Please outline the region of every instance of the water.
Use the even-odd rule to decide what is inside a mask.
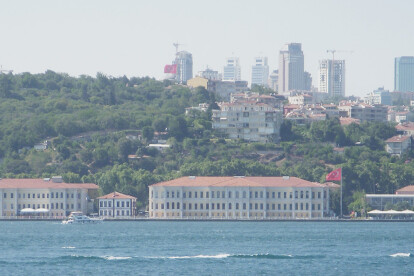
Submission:
[[[372,222],[366,223],[348,222],[187,222],[146,221],[136,222],[106,222],[94,225],[63,225],[57,222],[20,222],[0,221],[0,275],[174,275],[414,275],[414,223],[400,223]]]

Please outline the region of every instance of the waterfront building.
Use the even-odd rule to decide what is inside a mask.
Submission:
[[[253,85],[258,85],[267,87],[268,85],[269,72],[268,59],[267,57],[257,57],[256,56],[254,65],[252,66],[251,87],[255,86]]]
[[[0,179],[0,216],[9,216],[32,215],[36,214],[51,217],[61,217],[69,215],[72,211],[80,211],[86,214],[93,212],[93,199],[97,197],[97,192],[99,187],[95,184],[89,183],[64,183],[61,177],[54,177],[42,179]]]
[[[331,214],[329,203],[329,185],[307,181],[299,178],[286,176],[282,177],[201,177],[191,176],[154,184],[149,186],[149,217],[155,219],[244,219],[248,220],[265,219],[297,219],[324,218]]]
[[[394,75],[394,90],[400,92],[414,92],[414,56],[404,56],[395,58]]]
[[[414,185],[410,185],[397,190],[395,194],[366,194],[366,201],[369,206],[374,209],[383,211],[388,207],[392,207],[399,204],[403,203],[407,203],[411,208],[414,207]]]
[[[273,105],[255,101],[252,99],[247,99],[245,100],[239,100],[232,102],[227,102],[217,103],[221,110],[213,110],[212,119],[213,123],[212,128],[222,133],[227,137],[231,139],[243,139],[248,141],[265,142],[277,142],[280,138],[280,127],[283,119],[281,110],[277,109]]]
[[[279,94],[286,95],[292,90],[304,90],[304,56],[301,47],[301,43],[292,43],[288,44],[285,44],[279,54],[278,84],[278,90]]]
[[[231,58],[227,58],[226,63],[223,70],[223,80],[226,81],[240,81],[241,79],[241,68],[240,64],[239,59],[238,57],[229,57]]]
[[[188,80],[192,78],[193,76],[193,63],[192,54],[186,51],[181,51],[176,53],[175,65],[176,64],[177,65],[176,70],[176,79],[178,83],[182,84],[186,84]]]
[[[99,216],[105,218],[122,219],[127,218],[134,217],[136,213],[136,197],[135,197],[117,192],[115,192],[99,197],[98,198],[99,212]]]
[[[332,60],[326,59],[319,62],[319,92],[327,93],[331,97],[345,97],[345,60]]]

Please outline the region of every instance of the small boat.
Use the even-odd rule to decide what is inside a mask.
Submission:
[[[71,212],[68,218],[67,219],[62,221],[62,224],[91,224],[98,223],[102,221],[102,219],[96,218],[91,218],[85,215],[84,216],[82,212],[76,211],[78,212]]]

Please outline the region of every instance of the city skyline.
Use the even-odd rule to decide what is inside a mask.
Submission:
[[[332,58],[327,49],[338,50],[334,58],[347,61],[347,95],[363,96],[379,86],[393,91],[394,83],[394,58],[402,56],[414,56],[414,38],[408,35],[414,22],[410,12],[414,7],[414,1],[341,1],[337,0],[303,1],[261,1],[254,3],[249,1],[227,2],[211,1],[209,6],[197,1],[162,1],[144,3],[125,0],[117,3],[109,1],[82,1],[58,2],[47,0],[37,2],[23,1],[4,1],[0,14],[2,37],[0,65],[17,73],[25,72],[40,73],[51,70],[77,76],[84,74],[94,76],[99,72],[112,76],[147,76],[163,79],[163,65],[170,63],[175,53],[174,42],[182,43],[178,50],[185,50],[193,54],[194,73],[203,70],[207,67],[221,71],[227,57],[236,56],[240,58],[243,80],[250,80],[252,61],[256,56],[267,56],[269,61],[269,72],[278,69],[278,56],[280,48],[286,43],[301,43],[305,59],[304,70],[312,73],[313,85],[317,87],[318,67],[320,60]]]

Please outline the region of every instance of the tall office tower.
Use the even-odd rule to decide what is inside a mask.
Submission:
[[[273,70],[273,72],[269,75],[268,86],[276,92],[278,92],[278,70]]]
[[[239,58],[235,57],[231,57],[226,60],[226,65],[224,66],[223,73],[223,81],[240,81],[241,79],[241,69],[239,61]]]
[[[310,73],[306,71],[304,73],[304,85],[303,90],[310,91],[311,91],[312,87],[312,78]]]
[[[256,57],[255,59],[255,63],[252,67],[252,73],[251,86],[255,85],[259,85],[267,87],[268,85],[269,72],[268,59],[267,57]]]
[[[328,93],[329,97],[334,97],[338,96],[343,97],[345,96],[345,60],[332,60],[326,59],[328,60],[321,60],[319,63],[319,92]]]
[[[178,83],[184,84],[190,79],[193,77],[193,65],[192,54],[186,51],[181,51],[176,53],[175,65],[176,64],[177,65],[176,72],[176,79]]]
[[[279,94],[286,94],[292,90],[304,90],[304,56],[301,47],[301,43],[291,43],[289,44],[285,44],[280,51],[279,58],[279,68],[278,72],[279,74],[278,85],[279,89]]]
[[[401,56],[403,57],[399,57],[395,58],[395,62],[394,83],[394,89],[395,91],[404,92],[414,92],[414,57],[412,56]]]

